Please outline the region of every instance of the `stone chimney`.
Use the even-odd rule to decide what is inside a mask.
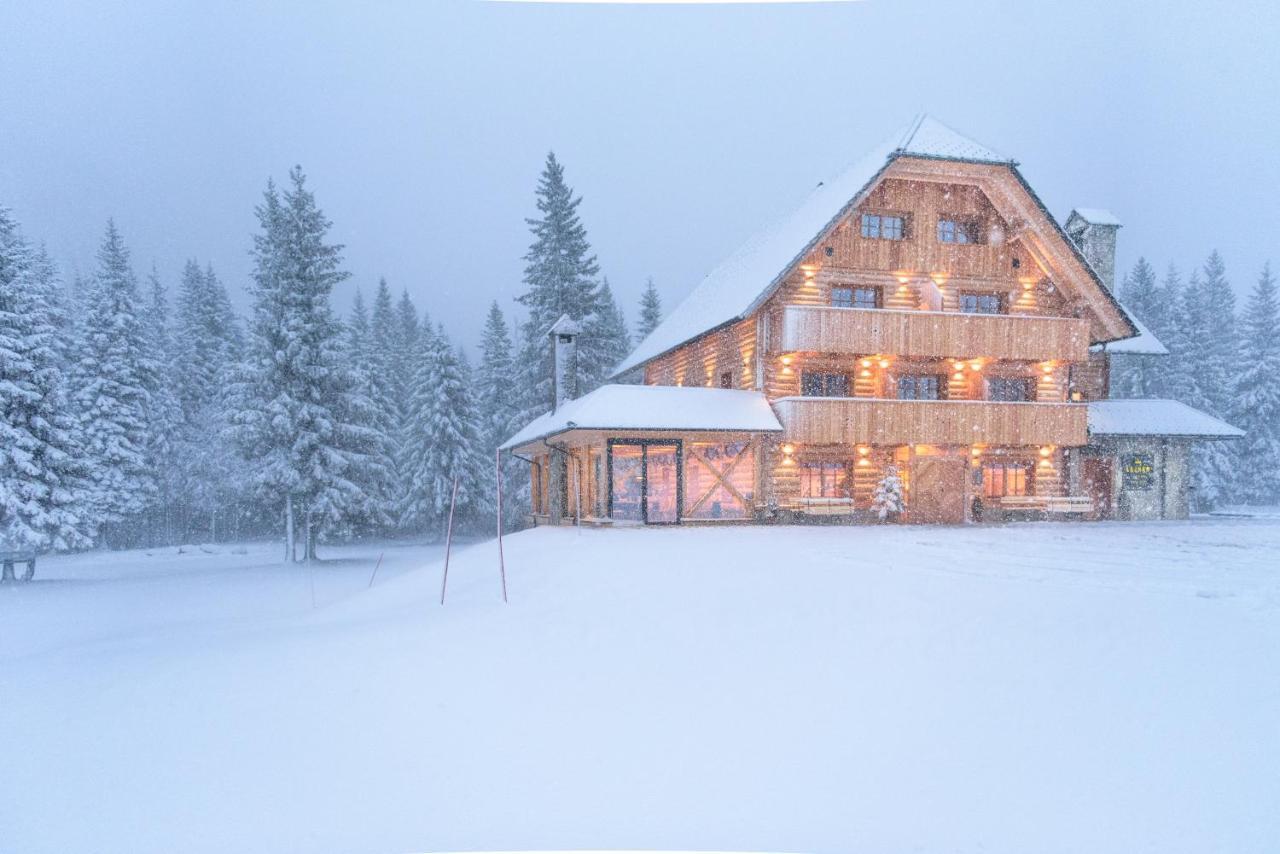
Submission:
[[[1075,243],[1107,289],[1114,292],[1115,284],[1115,260],[1117,233],[1121,225],[1119,219],[1109,211],[1098,209],[1076,208],[1071,213],[1066,222],[1064,230]]]
[[[552,357],[552,375],[551,406],[552,412],[558,410],[563,403],[576,397],[578,393],[576,381],[577,377],[577,365],[576,340],[580,332],[579,326],[567,315],[562,315],[547,333],[551,339]]]

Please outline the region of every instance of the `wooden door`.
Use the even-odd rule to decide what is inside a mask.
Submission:
[[[909,510],[909,517],[912,522],[928,524],[959,524],[965,521],[965,466],[962,460],[939,457],[919,457],[914,461]]]
[[[1095,518],[1106,519],[1112,517],[1112,489],[1113,477],[1112,462],[1109,458],[1095,457],[1084,457],[1081,463],[1081,481],[1084,493],[1093,500]]]

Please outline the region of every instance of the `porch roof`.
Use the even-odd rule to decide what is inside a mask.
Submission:
[[[1244,436],[1243,431],[1215,417],[1175,400],[1159,399],[1116,399],[1096,401],[1088,404],[1089,433],[1094,436],[1165,436],[1200,439],[1232,439]]]
[[[572,430],[633,430],[751,432],[781,432],[783,428],[765,396],[760,392],[727,389],[645,385],[605,385],[582,397],[568,401],[557,410],[538,417],[506,441],[500,448],[508,450]]]

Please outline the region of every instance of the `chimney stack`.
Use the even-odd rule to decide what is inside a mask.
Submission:
[[[1075,243],[1107,289],[1114,292],[1115,286],[1115,260],[1117,232],[1121,225],[1119,219],[1109,211],[1098,209],[1075,208],[1066,221],[1065,231]]]
[[[577,369],[576,339],[580,331],[579,327],[566,313],[547,331],[551,339],[552,355],[552,370],[551,411],[556,412],[564,402],[577,396]]]

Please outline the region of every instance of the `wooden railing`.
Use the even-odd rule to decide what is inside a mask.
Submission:
[[[943,358],[987,358],[1038,361],[1048,360],[1081,361],[1088,359],[1089,325],[1085,319],[1014,315],[991,315],[882,309],[862,309],[791,305],[784,307],[780,333],[773,349],[777,352],[811,352]]]
[[[858,444],[895,445],[910,444],[969,445],[977,444],[1081,446],[1087,442],[1087,404],[1070,403],[1023,403],[980,401],[931,401],[848,398],[788,397],[773,402],[783,426],[785,441],[807,444]]]

